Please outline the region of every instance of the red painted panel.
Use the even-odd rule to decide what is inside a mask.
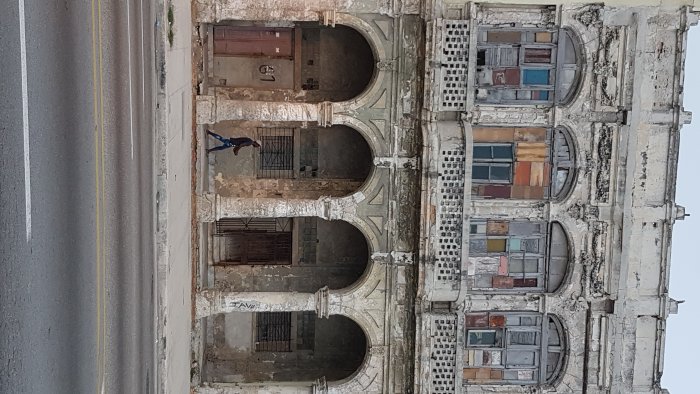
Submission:
[[[513,286],[516,287],[536,287],[537,285],[537,279],[535,278],[516,278],[515,280],[514,278]]]
[[[511,186],[491,185],[486,185],[483,189],[483,197],[498,198],[502,198],[507,199],[511,197]]]
[[[473,328],[488,327],[488,313],[471,313],[465,315],[465,326],[468,327]]]
[[[513,288],[514,282],[512,277],[508,276],[494,276],[492,279],[492,287],[498,289],[508,289]]]
[[[506,319],[504,315],[493,315],[493,313],[490,317],[489,322],[489,326],[492,327],[505,327]]]
[[[214,53],[224,55],[239,56],[262,57],[289,58],[293,58],[293,29],[289,28],[253,27],[222,26],[214,26]]]
[[[515,162],[515,172],[513,184],[518,185],[524,186],[530,184],[531,162]]]
[[[493,70],[492,75],[493,85],[505,85],[516,86],[520,84],[520,68],[508,68],[506,69],[499,69]]]

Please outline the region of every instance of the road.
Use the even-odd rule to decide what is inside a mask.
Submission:
[[[149,0],[61,0],[7,0],[0,7],[0,393],[153,393],[154,370],[153,241],[154,206],[153,189],[153,96],[153,6]]]

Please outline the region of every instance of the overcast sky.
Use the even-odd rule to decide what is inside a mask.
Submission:
[[[679,314],[670,316],[667,322],[666,351],[662,381],[662,387],[667,388],[672,394],[699,393],[697,378],[700,374],[699,367],[700,342],[698,333],[700,329],[700,269],[699,251],[695,248],[700,241],[700,176],[700,78],[700,40],[700,26],[694,26],[689,33],[685,68],[684,110],[693,112],[693,124],[683,126],[681,130],[680,151],[676,203],[685,207],[690,216],[683,221],[677,221],[673,228],[672,259],[670,281],[670,294],[673,299],[687,301],[679,307]]]

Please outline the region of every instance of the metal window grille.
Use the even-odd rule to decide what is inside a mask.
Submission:
[[[258,128],[257,131],[258,138],[262,144],[259,155],[259,167],[258,176],[262,178],[293,178],[294,174],[294,129],[290,128]]]
[[[256,342],[255,344],[257,352],[291,352],[291,335],[292,327],[291,322],[292,316],[292,312],[258,312],[256,315]]]
[[[291,264],[292,254],[292,220],[288,218],[244,218],[242,219],[223,219],[216,222],[216,236],[219,240],[218,257],[214,257],[217,265],[282,265]]]

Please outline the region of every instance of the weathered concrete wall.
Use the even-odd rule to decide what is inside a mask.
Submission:
[[[329,381],[338,381],[349,376],[359,368],[365,357],[366,347],[366,340],[361,329],[349,319],[337,316],[327,319],[314,319],[312,333],[313,345],[306,345],[307,350],[298,350],[294,349],[290,352],[254,352],[254,341],[248,349],[237,346],[237,342],[230,341],[235,338],[238,342],[241,333],[229,333],[232,322],[228,319],[216,318],[214,325],[214,343],[207,348],[207,361],[205,367],[205,374],[212,383],[291,382],[313,381],[324,377]],[[239,313],[236,318],[250,320],[252,313]],[[243,329],[239,324],[232,327]],[[302,336],[298,330],[295,335]]]
[[[581,37],[582,82],[574,100],[566,105],[549,107],[479,105],[469,93],[465,94],[464,112],[456,114],[439,110],[442,91],[426,85],[426,127],[440,134],[430,138],[429,162],[424,164],[424,218],[422,231],[426,246],[420,258],[422,275],[428,280],[438,276],[435,261],[441,262],[433,239],[441,229],[439,200],[445,186],[430,171],[440,171],[446,145],[455,138],[445,127],[433,127],[437,119],[453,119],[467,125],[567,127],[574,135],[577,174],[572,193],[559,201],[475,200],[464,194],[464,229],[468,229],[469,217],[555,221],[561,222],[570,240],[572,256],[563,287],[552,294],[527,293],[505,296],[473,294],[457,277],[451,290],[457,302],[450,305],[428,303],[435,293],[427,283],[418,295],[423,297],[424,317],[419,317],[419,336],[442,336],[458,361],[465,342],[458,323],[464,311],[534,311],[556,315],[562,320],[567,334],[567,359],[563,373],[551,386],[527,387],[472,384],[463,389],[461,369],[441,366],[438,361],[417,364],[416,392],[434,392],[438,384],[448,384],[447,392],[491,393],[496,392],[640,392],[658,392],[657,377],[661,375],[665,319],[675,303],[667,294],[671,226],[683,210],[674,204],[678,130],[690,117],[682,108],[682,84],[685,32],[699,17],[676,4],[665,3],[663,8],[612,4],[604,6],[558,6],[559,14],[552,13],[554,9],[534,8],[524,17],[517,7],[499,8],[453,1],[437,2],[426,12],[435,19],[429,27],[426,66],[429,80],[438,74],[446,25],[459,18],[467,35],[475,35],[478,23],[494,25],[526,19],[531,26],[567,27]],[[436,345],[424,342],[416,351],[429,358],[441,353]],[[470,59],[476,59],[473,37],[467,49]],[[465,132],[460,143],[469,151],[470,135]],[[445,332],[444,315],[455,324]],[[467,62],[470,75],[476,70],[475,62]],[[447,378],[436,381],[435,370]],[[463,173],[466,183],[470,158]],[[469,245],[462,243],[462,257]],[[470,268],[462,263],[461,271]]]

